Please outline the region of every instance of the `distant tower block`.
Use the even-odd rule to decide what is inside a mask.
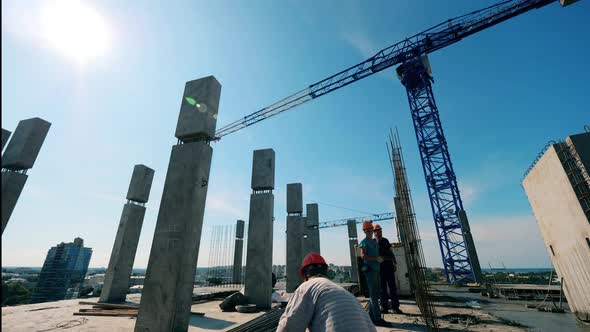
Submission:
[[[51,125],[50,123],[39,118],[33,118],[20,121],[5,151],[2,155],[2,178],[1,182],[2,190],[1,206],[2,234],[8,222],[26,182],[27,178],[26,173],[28,169],[32,168]],[[5,145],[5,132],[3,129],[2,144]]]
[[[304,237],[305,220],[301,215],[303,211],[302,196],[302,183],[292,183],[287,185],[287,220],[286,231],[287,235],[286,244],[286,279],[286,288],[287,292],[294,292],[296,288],[300,285],[302,281],[299,273],[299,269],[302,262],[302,258],[303,250],[302,245],[305,241]]]
[[[125,302],[127,293],[129,288],[129,283],[146,209],[144,205],[148,200],[154,174],[154,170],[144,165],[135,165],[130,184],[127,196],[128,201],[124,206],[110,259],[109,264],[99,302],[116,303]]]
[[[233,276],[233,284],[242,284],[242,266],[243,246],[243,242],[245,223],[243,220],[237,220],[236,229],[235,249],[234,253]]]
[[[207,192],[212,153],[209,143],[214,137],[221,86],[212,75],[186,83],[175,136],[179,139],[179,144],[172,147],[171,154],[155,229],[135,331],[187,331],[189,323],[193,289]]]
[[[351,264],[351,281],[357,283],[359,282],[358,276],[359,276],[358,272],[357,261],[355,251],[355,247],[358,246],[358,239],[356,223],[354,219],[347,220],[348,231],[349,245]]]
[[[308,246],[303,254],[303,257],[310,252],[322,253],[320,251],[320,234],[318,226],[319,226],[319,217],[318,204],[313,204],[307,204],[306,207],[307,215],[306,219],[307,223],[307,240]]]
[[[1,142],[2,146],[1,148],[3,151],[4,147],[8,141],[11,134],[11,132],[2,128],[2,135],[1,140],[3,141]]]
[[[254,304],[261,309],[270,309],[272,293],[272,265],[274,197],[272,193],[274,186],[274,170],[275,152],[271,149],[253,151],[252,193],[250,199],[250,205],[246,269],[245,278],[245,295],[250,303]]]

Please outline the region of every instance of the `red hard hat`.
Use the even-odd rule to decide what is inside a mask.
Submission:
[[[381,226],[377,224],[375,225],[374,225],[373,229],[374,231],[378,231],[382,230]]]
[[[368,229],[373,229],[373,226],[371,221],[364,221],[362,225],[362,230],[364,231]]]
[[[319,264],[326,265],[324,266],[328,267],[328,265],[323,257],[318,253],[313,252],[306,255],[302,263],[299,273],[302,279],[304,278],[304,274],[303,272],[304,268],[310,265]]]

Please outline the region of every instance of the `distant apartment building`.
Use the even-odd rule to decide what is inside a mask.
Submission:
[[[536,220],[539,226],[550,257],[562,284],[570,309],[582,320],[590,321],[590,153],[590,131],[582,134],[573,135],[566,138],[565,142],[550,142],[528,170],[522,183],[527,195]]]
[[[91,248],[84,247],[82,238],[75,238],[73,243],[61,243],[49,250],[41,271],[39,275],[39,279],[32,296],[32,303],[55,301],[77,297],[80,286],[83,284],[87,271],[92,252]]]

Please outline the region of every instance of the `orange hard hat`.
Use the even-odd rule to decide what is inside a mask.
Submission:
[[[381,231],[382,229],[380,225],[376,224],[375,224],[373,228],[374,231]]]
[[[373,226],[371,221],[364,221],[362,225],[362,230],[364,231],[368,229],[373,229]]]
[[[299,271],[301,278],[304,278],[304,273],[303,271],[307,266],[316,264],[320,264],[325,266],[328,267],[328,265],[325,260],[319,253],[312,252],[308,254],[307,254],[304,259],[302,263],[301,267]]]

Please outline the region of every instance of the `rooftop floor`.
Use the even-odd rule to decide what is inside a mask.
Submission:
[[[488,299],[484,299],[478,294],[469,293],[466,289],[461,289],[445,286],[437,286],[435,306],[442,331],[526,331],[531,329],[516,325],[509,320],[513,320],[532,327],[534,331],[554,331],[553,327],[558,326],[563,331],[587,331],[585,326],[576,327],[576,321],[571,314],[556,314],[539,312],[525,308],[521,300],[517,304],[497,302],[492,302]],[[56,326],[69,323],[72,327],[66,329],[69,331],[134,331],[135,317],[115,317],[73,316],[73,313],[91,306],[79,304],[80,299],[53,302],[7,307],[2,307],[2,331],[33,331],[42,332],[62,330]],[[204,313],[204,316],[192,315],[190,322],[189,331],[226,331],[257,317],[263,313],[249,314],[222,312],[218,306],[221,301],[216,300],[192,305],[192,311]],[[407,299],[401,299],[401,308],[406,315],[386,314],[384,319],[392,324],[390,328],[379,327],[377,331],[427,331],[414,301]],[[131,294],[126,298],[130,304],[139,304],[140,294]],[[366,305],[366,299],[358,298],[362,305]],[[91,298],[84,301],[97,301],[99,298]],[[217,291],[227,289],[217,287]]]

